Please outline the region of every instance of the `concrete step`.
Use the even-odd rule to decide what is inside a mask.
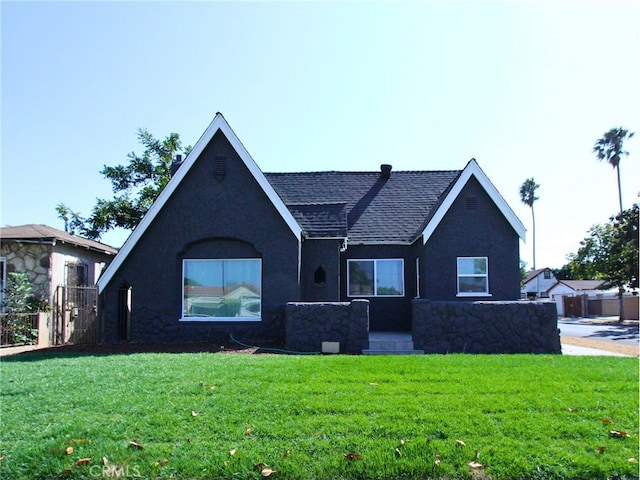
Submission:
[[[408,350],[380,350],[366,349],[361,352],[365,355],[421,355],[425,353],[423,350],[414,350],[416,349]]]
[[[424,351],[415,349],[411,334],[406,332],[371,332],[369,335],[369,348],[362,352],[366,355],[396,355],[419,354],[424,354]]]

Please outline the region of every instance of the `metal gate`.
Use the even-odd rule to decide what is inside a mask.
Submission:
[[[97,287],[65,286],[57,286],[55,300],[55,322],[52,329],[52,345],[97,343]]]

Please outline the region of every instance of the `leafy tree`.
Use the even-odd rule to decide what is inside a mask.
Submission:
[[[65,221],[65,228],[93,239],[98,239],[106,232],[116,227],[131,229],[135,228],[169,181],[171,177],[171,170],[176,154],[189,154],[191,146],[183,147],[178,133],[172,133],[161,141],[155,138],[146,129],[139,129],[137,135],[139,142],[145,147],[142,156],[132,152],[127,155],[128,161],[127,165],[104,166],[100,173],[111,182],[114,195],[113,199],[97,199],[90,216],[85,219],[61,202],[56,208],[59,217]]]
[[[571,268],[571,263],[567,263],[559,268],[551,269],[555,277],[559,280],[568,280],[575,279],[572,273]]]
[[[64,228],[65,232],[75,234],[77,230],[81,230],[84,226],[85,221],[77,212],[73,212],[72,210],[62,203],[59,203],[56,207],[56,211],[58,214],[58,218],[62,219],[65,223]]]
[[[523,285],[527,277],[527,264],[524,260],[520,259],[519,262],[520,277],[521,281],[521,285]]]
[[[588,232],[589,236],[580,242],[580,247],[577,253],[568,256],[574,278],[589,279],[595,278],[605,280],[604,288],[617,287],[620,304],[620,321],[625,319],[624,311],[623,296],[626,289],[638,289],[638,264],[639,260],[638,251],[638,205],[634,204],[632,208],[624,211],[620,214],[610,218],[610,223],[594,225]]]
[[[616,170],[618,187],[619,201],[619,212],[623,212],[622,196],[621,189],[620,160],[624,156],[628,156],[629,152],[624,150],[624,141],[633,137],[634,133],[620,127],[610,129],[601,138],[597,140],[592,150],[596,154],[598,161],[606,161]]]

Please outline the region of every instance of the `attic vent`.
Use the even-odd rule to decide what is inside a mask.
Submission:
[[[473,211],[477,210],[477,197],[465,197],[465,206],[466,210]]]
[[[380,167],[381,173],[380,178],[385,179],[389,179],[391,174],[392,166],[393,165],[387,164],[382,164]]]
[[[217,180],[221,180],[225,177],[226,173],[226,156],[220,156],[216,155],[214,161],[214,176]]]

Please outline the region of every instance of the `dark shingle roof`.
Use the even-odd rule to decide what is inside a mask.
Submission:
[[[105,244],[65,232],[45,225],[29,224],[25,225],[0,228],[0,241],[38,241],[45,242],[54,240],[98,251],[112,255],[118,253],[116,249]]]
[[[349,241],[355,243],[412,243],[420,234],[444,194],[459,176],[461,171],[394,171],[388,180],[380,178],[380,172],[315,172],[293,173],[265,173],[266,178],[296,218],[296,206],[345,203],[346,207],[348,234]],[[312,232],[315,228],[314,215],[309,215],[304,217],[308,225],[301,227]]]
[[[346,238],[348,234],[346,203],[330,203],[326,204],[304,204],[300,205],[296,204],[286,205],[308,238]]]

